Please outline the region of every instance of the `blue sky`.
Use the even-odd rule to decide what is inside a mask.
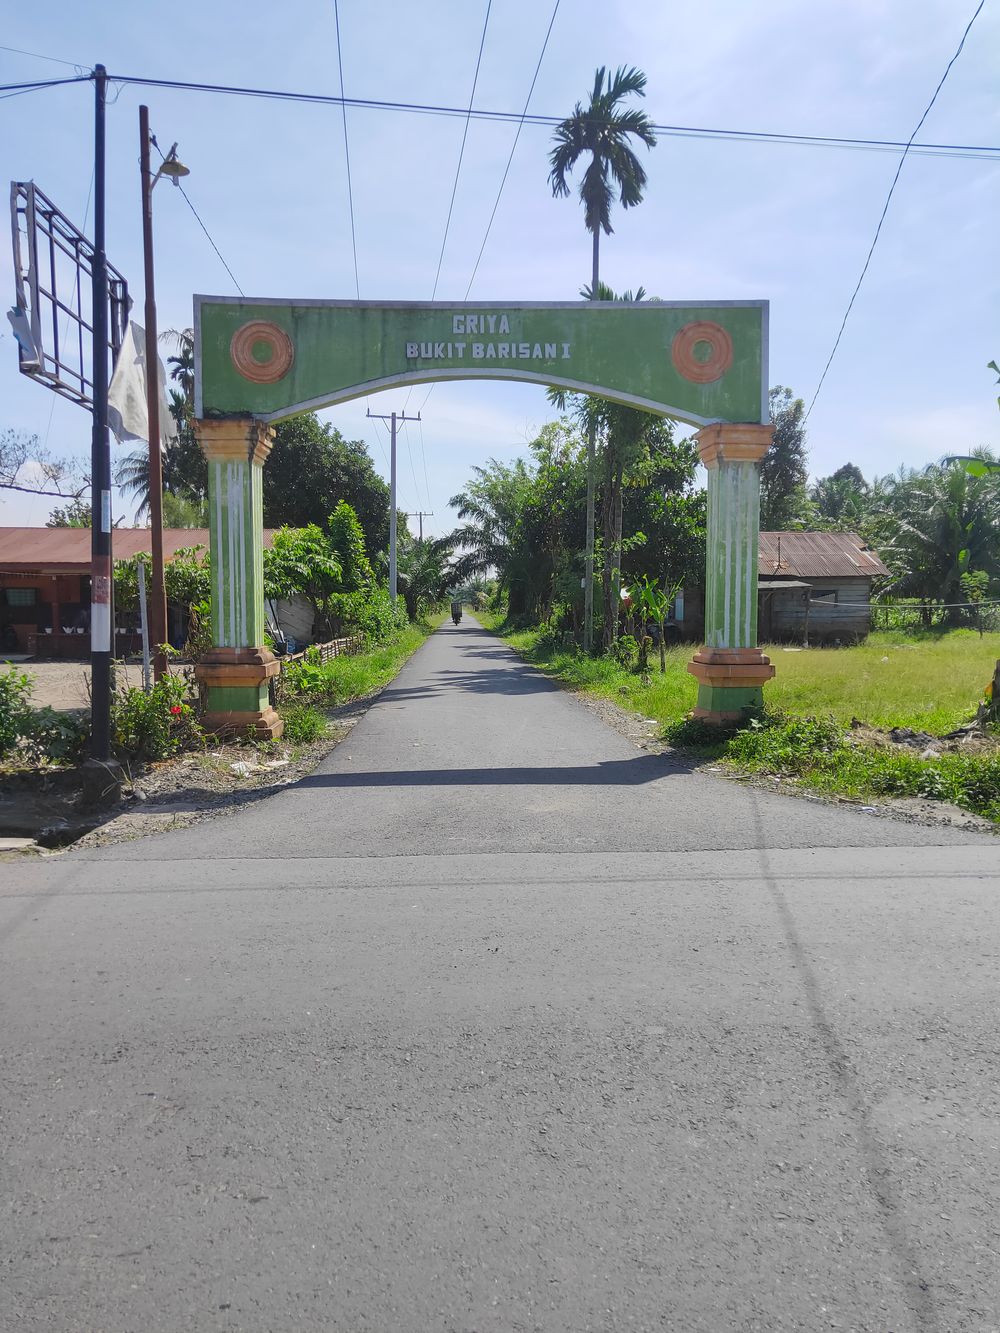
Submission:
[[[974,9],[973,0],[707,0],[692,6],[653,0],[562,0],[530,109],[560,116],[586,95],[598,64],[636,63],[648,74],[647,111],[657,123],[908,139]],[[614,215],[615,233],[602,246],[602,276],[615,288],[643,286],[662,299],[770,299],[772,379],[811,399],[869,245],[898,159],[890,154],[664,137],[648,156],[649,188],[642,208]],[[849,459],[870,476],[1000,440],[995,391],[984,363],[1000,354],[995,232],[1000,211],[1000,164],[967,158],[912,156],[905,164],[873,263],[809,426],[810,472],[821,476]],[[355,295],[341,110],[122,85],[108,113],[108,250],[142,308],[142,273],[138,170],[138,105],[145,100],[161,146],[178,141],[190,195],[246,295],[351,299]],[[333,0],[294,0],[282,7],[226,0],[159,8],[110,0],[88,7],[55,0],[43,9],[21,5],[4,20],[3,44],[125,74],[337,93],[338,79]],[[361,297],[430,299],[465,121],[359,109],[348,112]],[[467,106],[487,0],[340,0],[345,88],[349,96]],[[577,200],[552,200],[546,181],[550,130],[527,126],[523,132],[471,297],[504,301],[573,299],[590,275],[590,249]],[[435,511],[427,530],[447,531],[455,519],[446,504],[477,463],[516,456],[549,415],[543,391],[530,385],[439,384],[423,407],[424,425],[400,440],[400,506]],[[0,159],[5,179],[34,179],[73,220],[82,224],[92,172],[92,90],[84,84],[0,100]],[[233,285],[179,193],[164,182],[155,194],[157,293],[161,329],[191,324],[191,293],[235,294]],[[460,300],[465,294],[512,141],[514,125],[471,122],[437,297]],[[1000,144],[996,75],[1000,16],[987,5],[920,135],[927,142]],[[521,111],[551,14],[553,0],[493,0],[476,98],[478,107]],[[17,373],[13,340],[0,338],[0,425],[36,434],[55,452],[87,453],[89,417]],[[367,439],[377,468],[387,474],[386,437],[365,419],[363,401],[324,413],[349,437]],[[0,83],[73,73],[65,67],[0,50]],[[0,524],[43,523],[49,503],[0,494]],[[396,391],[372,397],[372,411],[400,410],[408,394]],[[417,389],[408,410],[422,407],[427,390]]]

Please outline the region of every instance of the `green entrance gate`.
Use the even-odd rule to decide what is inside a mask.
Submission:
[[[270,423],[299,412],[355,399],[389,387],[458,379],[518,380],[596,394],[697,426],[700,453],[709,473],[705,623],[705,645],[688,666],[699,682],[697,715],[718,723],[734,719],[762,700],[761,686],[774,672],[756,646],[759,463],[770,443],[767,396],[767,303],[396,303],[333,301],[282,301],[195,297],[196,430],[209,464],[213,650],[198,670],[208,696],[208,726],[277,736],[281,723],[268,705],[268,679],[279,665],[263,645],[262,468],[270,448]]]

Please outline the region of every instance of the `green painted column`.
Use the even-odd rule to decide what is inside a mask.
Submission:
[[[210,540],[212,576],[211,599],[213,649],[195,669],[206,695],[205,729],[273,737],[280,735],[282,724],[270,705],[268,681],[280,669],[277,661],[264,644],[262,469],[271,448],[271,428],[251,418],[196,421],[196,433],[208,463]]]
[[[769,425],[720,423],[703,429],[697,437],[702,460],[708,471],[708,497],[705,603],[705,644],[687,668],[699,680],[698,701],[694,715],[714,724],[736,722],[763,703],[763,685],[775,672],[757,646],[757,578],[759,534],[759,465],[770,444],[773,428]]]

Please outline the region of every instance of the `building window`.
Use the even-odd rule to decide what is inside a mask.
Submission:
[[[812,589],[809,599],[813,602],[822,601],[827,604],[837,604],[838,600],[838,592],[834,589]]]
[[[37,593],[36,588],[6,588],[6,605],[20,607],[36,605]]]

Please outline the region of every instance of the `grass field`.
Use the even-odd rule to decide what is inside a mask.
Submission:
[[[791,715],[832,717],[845,726],[855,717],[876,728],[906,726],[940,735],[972,717],[1000,655],[1000,634],[979,635],[972,630],[956,630],[944,635],[908,640],[891,633],[873,634],[863,646],[789,651],[779,645],[764,645],[778,674],[764,689],[768,707]],[[655,654],[649,684],[605,658],[587,659],[571,651],[552,649],[538,630],[501,631],[512,647],[544,671],[577,688],[613,698],[666,725],[683,719],[696,703],[697,685],[685,668],[695,649],[688,645],[668,651],[666,674],[661,676]]]
[[[694,649],[689,645],[668,651],[666,672],[661,676],[656,658],[646,681],[607,658],[590,658],[555,646],[540,630],[512,630],[484,615],[483,619],[532,664],[572,688],[604,696],[661,724],[663,738],[742,772],[788,776],[814,789],[853,797],[918,796],[949,801],[1000,822],[1000,748],[985,753],[945,754],[926,760],[905,747],[859,743],[848,730],[853,719],[882,730],[898,726],[941,735],[972,719],[1000,654],[1000,634],[979,635],[969,629],[910,639],[891,632],[873,634],[863,646],[790,651],[777,644],[764,647],[777,669],[776,678],[765,687],[767,719],[727,738],[686,720],[696,701],[696,681],[685,669]]]

